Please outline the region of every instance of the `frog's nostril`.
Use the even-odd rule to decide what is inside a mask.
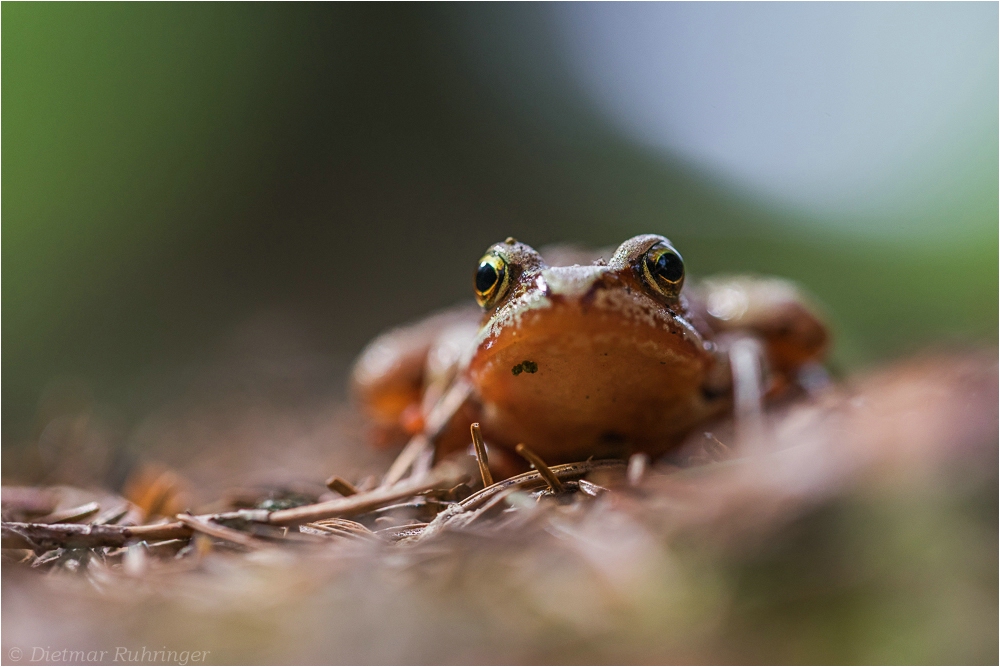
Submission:
[[[536,287],[540,293],[548,296],[552,293],[547,284],[543,275],[539,275],[536,279],[535,283]]]

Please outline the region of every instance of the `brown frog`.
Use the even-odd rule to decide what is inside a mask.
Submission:
[[[356,363],[352,377],[354,390],[387,439],[408,434],[441,457],[470,445],[469,422],[479,422],[494,460],[523,442],[552,465],[595,457],[616,457],[642,451],[655,457],[676,447],[691,430],[732,409],[739,378],[732,354],[738,341],[751,341],[759,352],[760,374],[748,382],[761,383],[761,395],[775,396],[796,385],[799,371],[821,360],[829,340],[825,325],[799,289],[785,280],[748,276],[720,278],[685,287],[684,259],[667,238],[650,234],[629,238],[609,258],[586,265],[550,266],[539,252],[511,238],[490,247],[479,262],[474,281],[479,310],[462,307],[387,333],[372,341]]]

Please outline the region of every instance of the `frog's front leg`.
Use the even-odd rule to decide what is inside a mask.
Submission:
[[[409,441],[399,454],[383,478],[382,485],[389,486],[399,481],[409,472],[414,476],[419,476],[429,470],[435,459],[441,458],[441,443],[461,442],[460,425],[464,423],[470,424],[476,419],[478,404],[474,397],[472,387],[461,374],[454,376],[442,393],[427,411],[420,430],[412,435]]]
[[[459,307],[441,313],[416,323],[394,329],[381,335],[370,343],[361,354],[352,371],[351,382],[353,393],[374,424],[378,442],[384,445],[393,445],[423,431],[428,414],[454,378],[465,344],[478,328],[479,310],[473,307]]]
[[[802,371],[821,362],[829,346],[829,331],[818,309],[800,287],[789,281],[776,278],[744,275],[723,277],[706,280],[696,287],[701,314],[721,340],[750,336],[760,341],[770,380],[768,391],[772,395],[797,382]]]

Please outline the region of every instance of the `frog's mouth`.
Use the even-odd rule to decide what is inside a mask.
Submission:
[[[586,452],[620,453],[621,448],[664,449],[705,416],[706,404],[700,390],[713,357],[692,325],[646,296],[622,289],[606,289],[599,284],[570,296],[563,294],[527,297],[496,318],[492,330],[482,337],[468,371],[483,403],[484,422],[491,425],[490,437],[509,448],[522,441],[553,462],[572,460]]]

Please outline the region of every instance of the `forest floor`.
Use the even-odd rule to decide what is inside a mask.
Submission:
[[[475,458],[449,463],[391,486],[377,486],[392,456],[360,445],[363,433],[356,414],[344,404],[188,406],[150,421],[145,435],[170,454],[155,463],[138,461],[122,492],[87,484],[6,480],[3,492],[3,652],[5,664],[218,663],[394,664],[509,663],[996,663],[998,659],[998,370],[995,352],[921,356],[846,379],[815,397],[768,411],[760,437],[736,447],[728,425],[697,435],[672,462],[588,461],[530,473],[483,488]],[[79,473],[95,455],[92,422],[56,466]]]

